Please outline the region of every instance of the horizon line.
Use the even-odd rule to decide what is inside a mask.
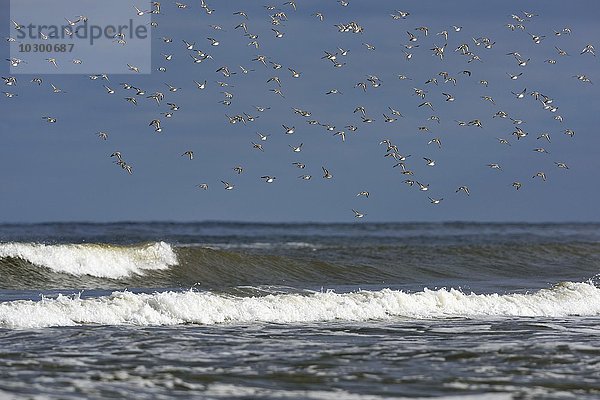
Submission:
[[[0,226],[19,225],[65,225],[69,224],[92,225],[137,224],[179,224],[184,225],[207,224],[222,224],[231,225],[235,224],[258,225],[357,225],[355,224],[367,225],[420,224],[445,225],[458,224],[481,225],[491,224],[502,225],[580,225],[587,225],[600,224],[600,220],[596,221],[579,221],[575,220],[553,221],[540,221],[512,220],[500,221],[456,220],[434,221],[413,220],[403,221],[330,221],[326,222],[320,221],[262,221],[228,220],[200,220],[192,221],[170,220],[127,220],[97,221],[73,220],[71,221],[49,221],[27,222],[0,222]]]

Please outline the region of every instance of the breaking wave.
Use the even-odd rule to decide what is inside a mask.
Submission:
[[[396,244],[390,245],[378,244],[332,246],[302,242],[215,244],[190,244],[177,246],[161,241],[130,245],[98,244],[47,244],[14,242],[0,243],[0,289],[22,290],[33,289],[86,289],[101,288],[114,290],[129,288],[189,288],[197,284],[210,289],[241,286],[280,285],[304,288],[337,285],[375,285],[379,288],[397,285],[461,286],[476,281],[506,284],[515,289],[509,281],[517,277],[518,286],[527,282],[538,288],[560,281],[583,281],[598,273],[600,258],[600,243],[522,244],[421,246]],[[502,286],[491,286],[493,292],[499,292]]]
[[[144,270],[163,270],[178,264],[177,257],[172,247],[164,242],[159,242],[133,246],[123,246],[103,244],[62,244],[52,245],[32,243],[11,243],[0,244],[0,258],[7,259],[18,259],[34,265],[45,267],[54,272],[78,276],[85,275],[104,278],[119,278],[129,276],[133,274],[142,274]]]
[[[107,296],[91,298],[72,297],[60,295],[53,299],[45,298],[39,301],[21,300],[0,303],[0,328],[37,328],[53,326],[67,326],[84,324],[149,326],[158,325],[199,324],[205,325],[222,324],[283,323],[287,324],[330,321],[362,321],[401,318],[434,319],[438,318],[535,317],[600,316],[600,289],[590,283],[563,282],[552,287],[529,294],[469,294],[453,289],[428,290],[412,293],[387,289],[376,291],[359,291],[346,293],[316,292],[305,294],[284,293],[247,297],[195,291],[177,292],[169,291],[150,294],[137,294],[127,291],[119,291]]]

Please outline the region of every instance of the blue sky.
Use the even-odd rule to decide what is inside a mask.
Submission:
[[[44,85],[32,85],[30,75],[17,75],[18,86],[1,90],[19,93],[15,98],[0,97],[2,145],[0,149],[0,222],[159,220],[188,221],[214,220],[347,222],[355,220],[352,208],[366,214],[365,221],[600,221],[597,205],[600,193],[597,176],[599,137],[598,57],[579,54],[587,43],[598,47],[600,3],[578,0],[577,6],[559,1],[448,2],[428,1],[351,1],[346,8],[332,1],[299,1],[297,12],[281,2],[274,4],[286,13],[289,19],[274,27],[262,3],[235,1],[208,3],[216,12],[207,16],[195,0],[183,11],[170,2],[163,2],[161,15],[152,17],[159,25],[152,31],[153,71],[148,75],[110,75],[108,85],[117,91],[113,96],[106,93],[100,81],[91,81],[87,75],[40,75]],[[136,108],[123,99],[134,94],[118,85],[125,81],[148,92],[165,91],[165,102],[160,106],[141,95]],[[382,139],[390,139],[402,154],[412,154],[405,164],[416,174],[405,177],[386,154]],[[232,12],[246,10],[249,31],[259,35],[260,48],[256,50],[235,26],[246,20]],[[499,109],[522,121],[528,136],[518,141],[511,135],[515,126],[509,119],[491,118]],[[181,40],[191,41],[214,58],[194,65]],[[524,11],[540,14],[525,23],[527,31],[511,31],[504,26]],[[337,69],[321,56],[340,47],[351,50],[346,57],[337,57],[347,65]],[[533,90],[552,98],[560,110],[550,113],[528,93]],[[323,127],[306,124],[311,118],[347,131],[345,143]],[[117,149],[134,169],[131,176],[113,163],[109,155]],[[362,34],[340,33],[334,25],[354,21],[365,27]],[[230,125],[226,116],[245,113],[260,117],[253,123]],[[432,55],[431,47],[446,42],[437,32],[450,31],[443,61]],[[465,42],[483,61],[467,63],[468,58],[453,50]],[[407,30],[419,36],[409,62],[401,51],[408,42]],[[378,75],[383,85],[363,91],[354,85],[366,81],[367,75]],[[261,53],[283,66],[279,71],[251,60]],[[382,121],[390,105],[406,116],[390,124]],[[277,85],[265,82],[272,76],[281,77],[284,99],[269,91]],[[353,110],[361,104],[375,121],[366,125]],[[167,102],[175,102],[182,108],[170,119],[163,118]],[[402,183],[408,178],[431,185],[428,193]],[[256,132],[271,134],[261,153],[250,144],[260,142]],[[488,37],[496,44],[490,49],[475,45],[471,38]],[[526,67],[519,67],[514,57],[505,54],[514,51],[531,60]],[[456,120],[467,121],[481,119],[484,128],[458,126]],[[148,124],[153,118],[161,118],[164,132],[157,134]],[[411,13],[406,19],[394,20],[388,15],[399,8]],[[3,38],[10,34],[7,7],[3,7]],[[228,78],[214,71],[223,65],[238,73]],[[458,80],[455,87],[437,74],[443,70]],[[220,104],[225,90],[235,95],[230,106]],[[308,119],[293,113],[292,106],[312,112]],[[428,90],[425,100],[414,95],[413,87]],[[468,185],[472,196],[454,192],[460,185]],[[192,80],[208,81],[206,90],[197,90]],[[442,149],[426,144],[434,137],[441,137]],[[579,82],[573,75],[586,74],[594,84]],[[322,178],[322,165],[335,176],[330,181]],[[272,185],[261,181],[263,174],[278,177]],[[56,125],[41,120],[45,114],[58,117]],[[294,135],[285,135],[282,124],[296,127]],[[543,170],[549,179],[545,182],[531,176]],[[571,27],[572,35],[554,35],[563,27]],[[225,191],[221,179],[235,184],[235,190]],[[186,149],[195,151],[193,161],[181,156]],[[535,45],[528,33],[547,37]],[[535,139],[545,131],[551,135],[551,142]],[[292,78],[287,67],[303,72],[300,78]],[[51,82],[68,93],[52,94]],[[519,100],[512,94],[527,89],[527,97]],[[436,159],[435,167],[428,167],[422,157]],[[307,164],[304,171],[291,165],[296,160]],[[98,139],[96,132],[109,132],[108,141]],[[500,163],[502,172],[486,167],[488,163]],[[445,199],[438,205],[431,204],[427,196]],[[293,153],[289,146],[302,144],[302,153]],[[325,16],[323,23],[311,15],[319,10]],[[426,100],[434,105],[434,110],[417,106]],[[566,50],[571,55],[560,57],[554,46]],[[517,192],[510,184],[519,180],[524,186]],[[451,93],[457,100],[448,103],[442,93]],[[182,89],[170,94],[165,82]],[[285,32],[284,38],[276,38],[271,28]],[[211,46],[207,36],[220,40],[220,46]],[[428,26],[427,38],[414,28]],[[509,139],[511,147],[498,143],[497,137]],[[370,192],[369,199],[355,195],[364,189]],[[518,80],[509,80],[508,73],[522,73]],[[565,162],[570,169],[558,169],[554,162]],[[167,63],[160,53],[173,54],[173,60]],[[354,134],[343,127],[352,124],[359,128]],[[196,187],[201,182],[210,184],[207,192]],[[310,182],[298,179],[301,174],[312,174]],[[232,169],[240,164],[245,170],[240,176]],[[572,139],[562,132],[572,128],[576,133]],[[173,43],[163,44],[162,36],[173,37]],[[255,70],[242,75],[239,65]],[[215,81],[225,81],[232,86],[220,88]],[[343,95],[325,95],[336,87]],[[419,132],[418,126],[428,126],[430,133]],[[435,76],[440,85],[424,83]],[[480,96],[493,96],[495,106]],[[370,51],[362,43],[374,44],[376,50]],[[565,120],[561,123],[552,118],[559,113]],[[434,114],[440,118],[440,123],[427,119]],[[224,30],[216,31],[209,24],[221,25]],[[254,106],[271,107],[259,113]],[[550,154],[534,152],[543,146]],[[453,31],[452,25],[463,26],[460,32]],[[7,62],[1,76],[9,75]],[[399,73],[412,80],[398,80]],[[556,58],[556,65],[544,62]],[[155,71],[163,65],[167,72]]]

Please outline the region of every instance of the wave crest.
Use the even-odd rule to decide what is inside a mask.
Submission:
[[[590,316],[600,315],[600,290],[591,283],[564,282],[548,289],[543,289],[531,294],[468,294],[452,289],[426,290],[414,293],[386,289],[378,291],[361,291],[341,294],[332,292],[301,294],[274,294],[258,297],[240,297],[207,292],[165,292],[150,294],[135,294],[127,291],[115,292],[108,296],[84,299],[59,295],[56,299],[44,299],[40,301],[20,300],[0,304],[0,328],[33,328],[87,324],[118,325],[155,325],[244,323],[298,323],[328,321],[361,321],[402,317],[406,318],[491,317],[541,317]]]
[[[105,278],[118,278],[130,276],[134,274],[143,274],[143,270],[162,270],[178,264],[177,256],[171,246],[163,241],[134,246],[121,246],[101,244],[62,244],[52,245],[33,243],[6,243],[0,244],[0,258],[16,258],[24,260],[35,265],[46,267],[56,272],[69,274],[78,276],[83,275]]]

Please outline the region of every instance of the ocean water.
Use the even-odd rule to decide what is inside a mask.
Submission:
[[[334,399],[439,398],[455,399],[600,399],[600,290],[596,276],[600,271],[600,224],[480,224],[458,223],[430,224],[249,224],[212,222],[208,223],[143,223],[0,225],[0,398],[71,399],[79,398]]]

